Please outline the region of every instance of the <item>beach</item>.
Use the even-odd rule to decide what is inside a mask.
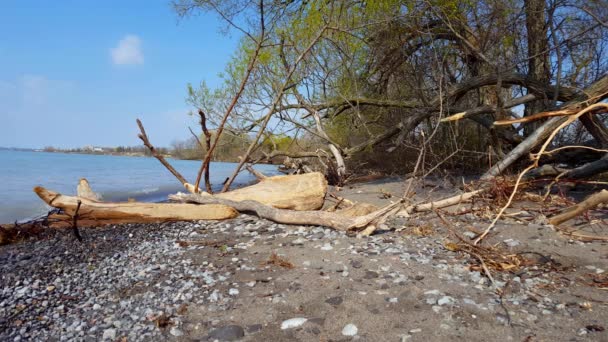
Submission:
[[[500,221],[487,243],[510,253],[526,255],[533,263],[519,266],[517,272],[494,272],[492,281],[479,269],[472,269],[472,257],[451,248],[450,228],[466,236],[468,229],[482,230],[489,222],[445,211],[444,219],[450,221],[450,227],[434,212],[411,219],[397,218],[390,220],[372,237],[359,238],[321,227],[282,225],[244,214],[232,220],[121,225],[80,230],[85,242],[76,241],[70,231],[53,231],[21,243],[0,247],[0,339],[12,341],[37,340],[70,340],[187,341],[191,340],[244,341],[440,341],[456,339],[470,341],[509,340],[606,340],[608,311],[605,292],[593,283],[605,278],[608,267],[608,247],[606,243],[569,240],[543,222],[523,223],[508,219]],[[339,194],[355,199],[387,203],[402,185],[402,180],[394,178],[358,184],[342,189]]]

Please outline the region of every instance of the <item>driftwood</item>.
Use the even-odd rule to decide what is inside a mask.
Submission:
[[[101,201],[101,195],[100,195],[92,190],[87,179],[83,178],[82,177],[79,181],[77,188],[77,196],[81,198],[88,199],[94,201]]]
[[[608,190],[601,190],[601,191],[590,196],[581,202],[564,210],[563,212],[554,216],[549,219],[549,223],[553,225],[559,225],[583,213],[588,210],[592,209],[599,205],[599,204],[608,203]]]
[[[389,215],[401,209],[403,205],[402,201],[393,203],[368,214],[362,216],[350,217],[339,212],[282,210],[251,200],[236,201],[214,196],[178,193],[179,194],[169,196],[171,200],[182,202],[191,202],[203,204],[223,204],[234,208],[240,212],[244,212],[253,213],[259,217],[273,221],[278,223],[300,225],[316,225],[328,227],[342,231],[359,231],[371,226],[384,219]],[[404,210],[412,213],[417,212],[429,211],[461,203],[482,192],[484,190],[477,190],[437,201],[416,205],[407,206]]]
[[[316,210],[322,208],[327,188],[327,182],[322,174],[318,172],[298,175],[286,175],[261,178],[259,183],[232,191],[213,195],[213,198],[218,198],[233,201],[251,200],[280,209],[301,210]],[[194,185],[189,184],[185,184],[186,189],[190,192],[194,192]],[[205,196],[212,197],[209,193],[201,193],[201,196]],[[262,175],[258,173],[258,177]]]
[[[65,196],[42,187],[37,187],[33,190],[44,202],[53,207],[61,209],[66,215],[52,215],[49,219],[63,222],[55,225],[69,227],[73,224],[64,220],[75,216],[79,201],[81,203],[78,212],[78,225],[83,226],[93,226],[108,224],[158,222],[192,220],[219,220],[237,217],[238,212],[232,208],[221,204],[200,205],[176,203],[142,203],[138,202],[118,203],[108,203],[95,201],[82,197]]]

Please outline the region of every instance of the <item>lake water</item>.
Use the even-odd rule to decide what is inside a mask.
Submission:
[[[6,223],[46,214],[49,208],[31,189],[39,185],[66,195],[75,195],[79,178],[87,178],[93,190],[101,194],[106,201],[126,201],[129,197],[141,201],[161,201],[167,199],[168,194],[184,190],[181,184],[155,158],[55,153],[14,151],[0,150],[0,223]],[[214,189],[220,189],[224,180],[232,173],[237,164],[216,162],[210,165],[210,178]],[[200,165],[200,161],[168,160],[189,182],[194,183]],[[233,187],[246,184],[256,180],[249,172],[243,170],[235,180]],[[255,165],[256,169],[269,175],[278,174],[277,167],[272,165]]]

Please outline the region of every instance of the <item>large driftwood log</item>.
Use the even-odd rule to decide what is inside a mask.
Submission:
[[[37,187],[33,190],[44,202],[53,207],[61,209],[69,216],[74,216],[79,200],[81,204],[78,213],[78,224],[82,226],[127,223],[136,223],[193,220],[219,220],[237,217],[238,212],[229,206],[218,204],[202,205],[175,203],[140,203],[136,202],[120,203],[107,203],[94,201],[83,197],[66,196],[42,187]],[[58,219],[63,222],[66,216],[58,215],[50,219]]]
[[[212,197],[234,201],[251,200],[280,209],[301,210],[316,210],[322,208],[327,188],[327,182],[322,174],[318,172],[304,174],[267,177],[261,179],[259,183],[232,191],[213,195]],[[190,184],[185,184],[186,189],[190,192],[194,192],[194,186]],[[201,193],[201,196],[212,196],[207,193]]]
[[[553,225],[559,225],[585,212],[586,211],[594,208],[600,204],[604,203],[608,203],[608,190],[601,190],[601,191],[590,196],[581,202],[564,210],[563,212],[554,216],[549,219],[549,223]]]
[[[364,229],[375,222],[383,219],[403,206],[403,202],[395,202],[363,216],[350,217],[348,213],[342,214],[338,212],[281,210],[253,200],[236,201],[222,198],[216,195],[212,196],[196,194],[191,194],[177,193],[179,194],[169,196],[170,199],[181,202],[189,202],[205,204],[223,204],[234,208],[240,212],[246,212],[253,213],[258,217],[267,219],[278,223],[300,225],[316,225],[328,227],[342,231],[356,231]],[[429,211],[458,204],[473,197],[474,196],[483,192],[483,190],[478,190],[427,203],[408,206],[404,210],[411,213]]]

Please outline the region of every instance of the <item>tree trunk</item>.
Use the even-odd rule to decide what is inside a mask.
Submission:
[[[545,0],[525,0],[524,4],[526,20],[527,39],[528,49],[528,77],[543,84],[549,85],[550,80],[549,52],[548,45],[548,33],[545,14],[546,10],[546,5]],[[549,102],[547,98],[543,98],[529,103],[525,105],[524,116],[528,116],[540,112],[547,110]],[[524,129],[524,135],[529,137],[540,125],[540,123],[534,122],[525,124]]]

